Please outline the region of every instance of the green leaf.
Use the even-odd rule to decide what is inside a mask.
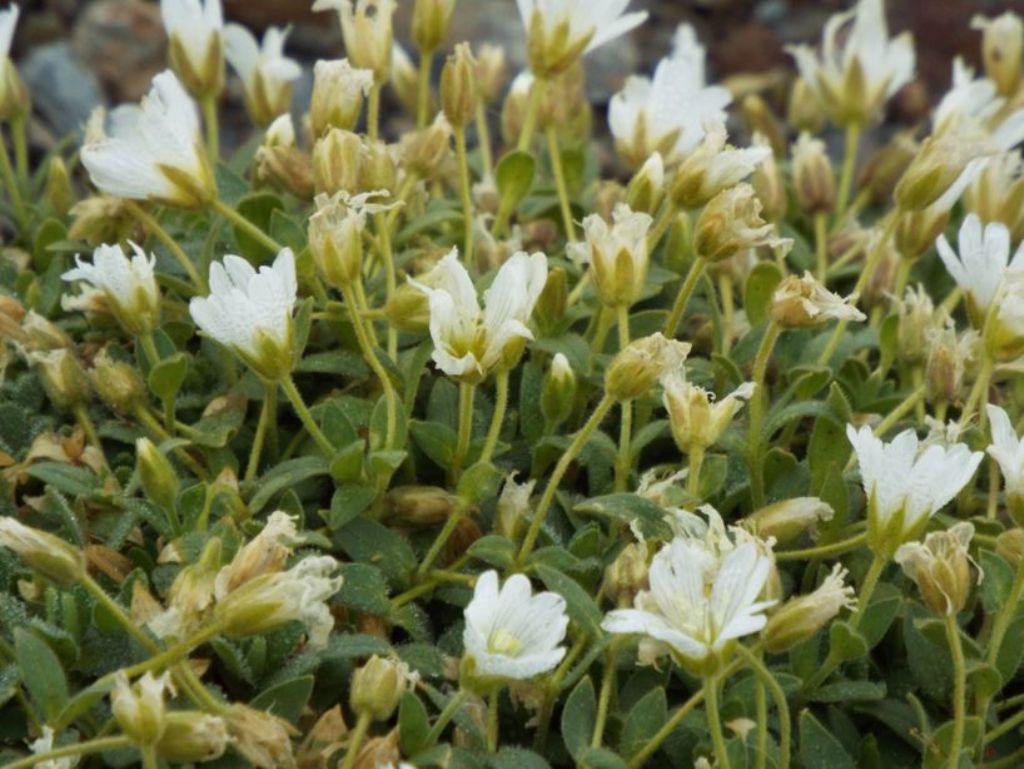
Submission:
[[[298,720],[312,693],[315,678],[311,675],[294,678],[275,685],[261,692],[249,703],[251,707],[269,712],[287,721],[294,723]]]
[[[471,503],[476,503],[496,496],[500,483],[505,475],[489,462],[476,462],[462,473],[459,479],[456,492],[459,497]]]
[[[617,754],[605,748],[589,747],[579,756],[578,765],[581,769],[626,769],[628,764]]]
[[[454,457],[458,438],[454,430],[442,423],[414,420],[409,423],[409,432],[418,447],[426,454],[428,458],[444,470],[449,469]]]
[[[978,552],[982,572],[984,576],[981,585],[980,592],[986,614],[996,614],[1002,609],[1010,595],[1014,578],[1014,569],[1000,556],[989,549],[982,549]]]
[[[337,488],[332,497],[328,518],[328,525],[333,531],[344,527],[370,507],[376,497],[377,492],[375,488],[369,485],[350,484]]]
[[[597,700],[594,687],[589,676],[584,676],[574,688],[567,699],[563,708],[561,718],[562,737],[569,754],[578,760],[580,756],[590,745],[596,721]]]
[[[901,591],[889,583],[880,583],[876,589],[868,606],[864,612],[861,621],[858,626],[858,631],[867,644],[868,649],[874,648],[882,639],[899,612],[903,598]]]
[[[184,353],[179,352],[164,358],[151,367],[147,380],[150,389],[156,397],[162,401],[173,401],[179,392],[186,375],[188,367],[188,360]]]
[[[279,209],[283,209],[283,203],[276,194],[265,192],[258,192],[247,195],[240,200],[235,208],[239,214],[264,232],[269,232],[273,213]],[[262,263],[266,257],[271,255],[270,250],[242,229],[236,226],[232,226],[233,232],[239,249],[239,253],[257,264]]]
[[[329,464],[326,458],[320,457],[307,456],[283,462],[270,470],[260,478],[257,490],[249,501],[250,509],[254,512],[260,511],[276,494],[294,486],[300,482],[317,476],[329,474]]]
[[[505,569],[511,567],[515,560],[516,554],[516,546],[509,538],[494,534],[484,536],[472,543],[467,551],[468,555],[498,568]]]
[[[753,268],[748,276],[744,291],[744,306],[750,326],[755,327],[767,320],[772,295],[783,277],[781,270],[773,261],[762,261]]]
[[[536,171],[536,161],[530,153],[521,151],[512,151],[503,156],[497,164],[495,171],[495,178],[500,197],[499,216],[507,216],[512,213],[527,194],[532,186]]]
[[[952,763],[950,753],[954,727],[954,721],[947,721],[932,734],[924,752],[923,769],[943,769]],[[971,757],[973,747],[980,737],[982,721],[977,717],[968,717],[964,719],[963,746],[955,764],[959,767],[972,767],[973,763]]]
[[[339,574],[344,578],[341,587],[333,600],[348,608],[365,613],[382,616],[390,614],[392,606],[388,596],[388,586],[383,574],[377,567],[362,563],[346,563],[339,568]]]
[[[591,499],[575,506],[574,511],[578,513],[584,513],[616,519],[628,523],[636,523],[643,535],[649,538],[668,540],[672,538],[672,531],[664,520],[666,513],[662,508],[649,500],[636,494],[628,493],[618,493]]]
[[[336,545],[353,560],[377,566],[388,578],[390,583],[404,585],[417,564],[416,557],[407,539],[376,522],[365,518],[357,518],[336,532],[333,538]]]
[[[827,703],[859,702],[881,700],[886,696],[887,688],[884,683],[879,683],[868,681],[852,681],[848,680],[827,684],[819,687],[810,695],[809,699],[816,702]]]
[[[296,368],[297,372],[305,373],[326,374],[349,377],[353,379],[364,380],[369,376],[369,369],[360,355],[348,350],[332,350],[325,352],[312,354],[303,357],[299,362]]]
[[[526,749],[510,747],[502,747],[497,754],[491,757],[488,765],[494,769],[550,769],[548,762],[539,755]]]
[[[35,704],[39,707],[47,722],[53,722],[67,704],[69,697],[68,685],[62,665],[59,659],[47,644],[31,632],[23,628],[16,628],[14,632],[15,644],[15,660],[18,666],[19,677]]]
[[[412,756],[424,749],[427,736],[430,728],[427,710],[421,700],[411,691],[405,691],[400,702],[398,716],[399,742],[403,755]]]
[[[620,743],[620,752],[625,756],[631,758],[652,739],[667,719],[667,702],[665,689],[660,686],[655,686],[630,709],[624,726]]]
[[[798,731],[799,735],[799,753],[801,764],[805,769],[856,769],[856,764],[837,739],[806,709],[800,714]]]
[[[863,636],[844,621],[834,621],[829,629],[830,635],[830,647],[841,662],[860,658],[867,654],[869,647]]]
[[[1004,682],[1008,682],[1013,679],[1020,667],[1024,653],[1024,617],[1018,617],[1010,625],[995,661],[995,667]]]
[[[53,462],[41,462],[30,465],[24,472],[52,486],[58,490],[73,497],[88,497],[100,488],[101,482],[99,478],[90,471],[83,468],[63,463]]]
[[[584,631],[595,638],[600,637],[602,631],[600,627],[603,615],[589,592],[582,587],[574,579],[551,567],[543,564],[536,564],[536,573],[549,589],[565,598],[568,613],[571,619],[579,624]]]

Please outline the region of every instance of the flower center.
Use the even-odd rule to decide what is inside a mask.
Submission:
[[[492,633],[488,640],[488,652],[492,654],[499,654],[507,656],[516,656],[523,646],[523,643],[506,629],[500,628]]]

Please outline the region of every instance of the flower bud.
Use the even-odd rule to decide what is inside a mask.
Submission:
[[[660,333],[655,334],[634,341],[616,355],[608,368],[605,379],[605,390],[610,397],[618,401],[629,401],[644,395],[665,375],[680,370],[691,348],[690,344],[668,339]]]
[[[120,198],[101,196],[92,196],[79,201],[72,206],[69,212],[73,220],[67,234],[68,240],[86,240],[90,245],[97,246],[107,243],[118,243],[130,239],[137,226],[137,222],[134,216],[128,209],[125,201]]]
[[[532,74],[528,71],[523,71],[514,78],[502,104],[501,117],[501,129],[503,138],[507,144],[514,145],[523,128],[534,81]]]
[[[62,158],[58,155],[53,155],[48,166],[44,196],[51,209],[60,217],[66,216],[74,203],[75,198],[67,168]]]
[[[477,70],[476,77],[481,97],[486,105],[496,102],[507,80],[507,59],[505,49],[501,46],[490,43],[484,43],[480,47],[476,55]]]
[[[104,348],[95,358],[90,375],[90,380],[100,399],[115,412],[126,415],[134,414],[139,405],[145,404],[147,397],[146,386],[134,365],[113,359]]]
[[[123,670],[117,672],[113,691],[110,696],[112,713],[118,725],[127,736],[140,746],[153,746],[160,740],[166,728],[166,710],[164,700],[164,691],[169,685],[169,674],[166,673],[158,678],[147,672],[132,686]]]
[[[925,382],[927,399],[934,404],[942,403],[949,404],[956,403],[961,397],[967,364],[974,359],[974,350],[979,338],[977,331],[969,330],[958,335],[952,321],[947,318],[946,325],[930,329],[927,334],[928,342],[925,366]]]
[[[917,211],[939,203],[942,208],[951,207],[962,189],[965,177],[969,180],[981,170],[985,157],[996,153],[989,143],[954,131],[934,134],[926,139],[920,151],[912,161],[896,186],[893,197],[902,211]]]
[[[313,168],[310,156],[294,146],[282,145],[265,146],[258,148],[255,158],[255,171],[257,179],[262,182],[277,184],[298,198],[307,201],[314,197],[314,187]]]
[[[886,144],[879,148],[868,157],[857,176],[857,189],[867,195],[867,202],[876,206],[886,205],[891,201],[896,186],[921,148],[914,138],[912,130],[898,133]]]
[[[807,82],[801,78],[797,78],[794,82],[790,92],[786,118],[790,128],[797,132],[806,132],[817,135],[825,127],[826,115],[820,102]]]
[[[364,142],[360,169],[359,186],[362,191],[382,191],[393,193],[397,190],[397,170],[394,158],[388,145],[381,141],[368,141]]]
[[[167,763],[177,764],[206,762],[219,758],[226,750],[229,740],[226,724],[222,718],[197,711],[172,711],[165,714],[163,734],[156,744],[156,754]]]
[[[774,155],[784,156],[786,146],[785,141],[784,129],[770,107],[759,94],[752,93],[744,97],[741,106],[741,112],[749,134],[756,139],[753,143],[757,144],[756,137],[761,136],[761,145],[770,147]]]
[[[812,138],[809,133],[802,133],[793,148],[793,167],[794,189],[798,204],[804,213],[810,215],[829,213],[834,209],[836,202],[836,182],[831,162],[826,154],[824,141]]]
[[[356,3],[347,0],[338,6],[343,36],[345,50],[353,65],[358,68],[373,71],[375,81],[378,85],[386,83],[390,73],[394,42],[393,25],[393,16],[397,6],[395,0],[362,0]],[[329,4],[330,8],[337,4]]]
[[[365,228],[365,215],[350,208],[341,202],[339,197],[343,192],[331,197],[321,194],[316,197],[317,211],[310,218],[308,224],[308,240],[311,253],[319,270],[329,284],[337,288],[347,286],[359,278],[363,252],[363,236]]]
[[[611,226],[597,214],[588,216],[583,220],[583,228],[586,239],[585,244],[573,245],[574,259],[589,264],[594,286],[602,303],[610,307],[629,306],[639,299],[643,291],[649,266],[648,234],[653,221],[650,215],[631,211],[626,204],[618,204],[613,213],[613,222]]]
[[[791,275],[784,279],[775,290],[769,310],[769,316],[773,322],[785,329],[803,328],[819,326],[833,319],[844,321],[863,321],[867,317],[853,305],[854,296],[844,299],[829,291],[806,271],[802,277]]]
[[[774,226],[765,222],[760,215],[762,206],[751,186],[744,183],[723,191],[714,197],[705,207],[697,221],[694,239],[696,254],[710,262],[721,261],[732,257],[743,251],[763,245],[774,245],[780,242],[775,236]]]
[[[1002,297],[995,307],[996,311],[991,323],[985,332],[984,340],[987,350],[996,362],[1010,362],[1024,355],[1024,274],[1019,270],[1008,270],[1003,278],[1001,287]]]
[[[901,545],[894,555],[894,559],[918,586],[925,604],[935,614],[945,616],[955,616],[965,607],[974,580],[971,574],[971,559],[967,549],[975,531],[972,523],[960,521],[946,530],[933,532],[926,535],[924,542],[909,542]]]
[[[419,333],[427,329],[429,322],[429,309],[427,296],[420,290],[407,283],[403,283],[395,289],[391,297],[385,304],[383,311],[388,322],[400,331]]]
[[[603,594],[617,606],[622,608],[631,606],[637,593],[648,588],[649,561],[646,543],[629,543],[605,570],[603,580]]]
[[[553,335],[565,316],[568,300],[568,280],[566,270],[561,267],[555,267],[549,270],[547,280],[534,309],[533,319],[544,336]]]
[[[401,141],[402,156],[411,172],[422,178],[428,179],[440,172],[444,164],[451,156],[452,127],[443,113],[439,113],[432,124],[423,130],[408,134]]]
[[[463,128],[474,120],[479,96],[476,78],[476,63],[469,44],[464,42],[456,46],[454,53],[449,56],[442,71],[440,86],[441,101],[444,114],[449,123],[456,128]]]
[[[337,128],[332,128],[314,143],[312,164],[314,187],[317,193],[331,195],[341,192],[358,192],[362,149],[362,140],[357,134]]]
[[[437,50],[445,42],[455,6],[455,0],[416,0],[414,6],[411,27],[411,38],[421,53],[429,53]]]
[[[385,497],[385,501],[389,515],[401,521],[419,526],[431,526],[447,521],[458,508],[460,500],[442,488],[427,486],[400,486],[390,490]]]
[[[174,510],[180,482],[174,469],[167,457],[147,438],[139,438],[136,442],[137,469],[142,487],[149,499],[165,510]]]
[[[743,519],[742,525],[762,539],[774,538],[777,544],[782,545],[792,542],[807,531],[814,532],[819,522],[827,522],[833,518],[834,512],[830,505],[817,497],[797,497],[778,502],[762,508]]]
[[[354,130],[361,114],[365,97],[373,85],[373,73],[369,70],[353,68],[347,59],[332,61],[317,60],[314,69],[314,81],[309,114],[314,137],[320,137],[332,127],[348,131]]]
[[[826,626],[845,608],[851,609],[856,605],[854,588],[844,583],[848,572],[839,564],[835,564],[831,573],[814,592],[794,598],[786,602],[770,616],[761,636],[766,650],[772,653],[783,652],[812,637]]]
[[[964,197],[965,207],[969,212],[977,214],[982,221],[987,223],[1000,222],[1006,225],[1011,234],[1011,242],[1017,242],[1024,239],[1024,166],[1019,150],[1001,154],[989,162],[979,177],[966,191]]]
[[[897,303],[898,324],[897,331],[897,352],[898,358],[914,365],[924,362],[928,343],[928,331],[938,326],[935,308],[929,295],[921,284],[915,287],[908,287],[902,300]]]
[[[788,202],[785,177],[773,153],[762,162],[755,169],[751,178],[751,184],[763,208],[763,218],[770,222],[777,223],[784,220]],[[770,147],[767,139],[761,134],[755,134],[753,138],[753,146]]]
[[[73,344],[72,339],[61,328],[33,310],[29,310],[21,322],[21,330],[24,336],[24,345],[30,351],[38,352],[72,348]]]
[[[79,581],[85,574],[85,558],[81,552],[63,540],[44,531],[29,527],[10,517],[0,517],[0,545],[9,549],[16,553],[32,571],[58,585],[69,586]]]
[[[393,45],[389,84],[398,102],[408,114],[415,115],[418,109],[419,89],[419,81],[417,69],[408,54],[396,40]]]
[[[689,454],[703,451],[715,443],[747,399],[753,395],[754,383],[746,383],[728,396],[716,402],[712,393],[687,381],[681,374],[668,374],[663,380],[664,394],[664,404],[668,412],[672,435],[680,450]]]
[[[375,720],[382,721],[391,717],[405,691],[409,688],[411,675],[408,666],[403,663],[374,655],[361,667],[353,673],[350,693],[350,705],[355,712],[360,715],[368,712]]]
[[[231,741],[232,748],[242,755],[253,766],[262,768],[277,767],[295,767],[295,761],[292,750],[291,735],[296,732],[288,722],[269,713],[239,704],[233,704],[219,714],[226,725]]]
[[[547,424],[553,427],[563,423],[571,413],[576,393],[577,386],[576,377],[566,357],[561,353],[557,353],[552,360],[550,368],[543,381],[541,393],[541,411]]]
[[[514,541],[518,541],[524,532],[526,517],[531,511],[530,500],[536,481],[532,480],[522,484],[516,483],[514,473],[507,476],[496,505],[495,522],[495,529],[498,534]]]
[[[632,178],[626,190],[625,201],[631,210],[654,216],[658,210],[664,198],[665,182],[665,175],[663,159],[660,153],[655,152],[646,161]]]
[[[74,353],[68,349],[56,349],[48,351],[29,353],[29,358],[32,362],[45,392],[55,407],[66,410],[85,404],[89,398],[88,378]]]
[[[1024,24],[1018,14],[1008,11],[991,20],[977,14],[971,21],[971,29],[982,30],[982,56],[986,77],[995,83],[999,94],[1004,97],[1011,98],[1017,93],[1022,74],[1022,54],[1024,54]]]
[[[295,520],[284,511],[275,511],[268,518],[262,530],[246,544],[238,550],[230,564],[222,569],[217,576],[216,595],[220,598],[226,596],[248,582],[260,576],[281,571],[292,551],[297,535]]]
[[[950,217],[948,209],[941,206],[933,206],[924,209],[901,213],[899,217],[893,241],[896,251],[900,257],[912,261],[918,259],[933,247],[937,238],[944,232]]]
[[[996,539],[996,553],[1008,563],[1016,572],[1024,561],[1024,529],[1014,528],[1002,532]]]

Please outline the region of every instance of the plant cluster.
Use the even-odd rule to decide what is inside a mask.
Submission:
[[[8,54],[19,8],[0,12],[0,175],[6,244],[0,266],[0,731],[6,768],[208,764],[219,767],[527,769],[978,767],[1024,766],[1024,701],[1018,674],[1024,652],[1024,405],[1024,244],[1024,223],[1022,21],[1016,14],[977,19],[985,74],[954,62],[953,83],[925,124],[893,135],[858,163],[864,132],[881,132],[886,104],[915,74],[910,34],[889,38],[882,0],[864,0],[827,22],[820,49],[793,47],[797,73],[776,113],[770,94],[707,83],[704,48],[685,24],[652,76],[630,76],[607,109],[619,173],[600,162],[581,64],[587,53],[646,21],[623,0],[519,0],[529,66],[507,89],[504,51],[476,40],[455,45],[433,83],[434,59],[445,51],[455,0],[415,0],[411,23],[419,66],[393,41],[394,0],[316,0],[312,9],[338,14],[347,58],[316,63],[312,104],[299,122],[288,113],[299,65],[285,54],[287,30],[268,29],[262,40],[222,18],[220,0],[161,0],[171,60],[141,103],[94,114],[76,151],[55,150],[31,168],[24,135],[32,100]],[[217,114],[228,67],[239,77],[257,137],[229,157],[219,150]],[[380,118],[384,94],[408,113],[408,132],[385,137]],[[836,170],[822,136],[845,132],[845,155]]]

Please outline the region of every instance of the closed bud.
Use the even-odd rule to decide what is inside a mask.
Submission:
[[[568,280],[566,270],[561,267],[555,267],[549,270],[546,282],[535,307],[533,319],[544,336],[548,336],[557,329],[565,316],[568,300]]]
[[[341,192],[355,192],[359,191],[360,169],[362,157],[362,140],[357,134],[337,128],[332,128],[315,142],[313,149],[313,157],[312,164],[314,187],[317,193],[331,195]]]
[[[1003,532],[996,537],[996,553],[1006,561],[1016,572],[1024,561],[1024,529],[1014,528]]]
[[[934,206],[929,208],[901,213],[899,217],[893,241],[897,252],[903,259],[916,260],[929,251],[934,245],[938,237],[943,234],[950,217],[949,210],[941,206]]]
[[[497,502],[495,516],[495,529],[498,534],[514,541],[518,541],[524,533],[527,516],[531,511],[530,498],[536,483],[535,479],[519,485],[515,480],[515,474],[507,476]]]
[[[507,57],[505,50],[502,46],[489,43],[483,43],[477,52],[476,57],[477,68],[476,77],[481,97],[485,104],[492,104],[498,99],[508,77]]]
[[[356,67],[372,71],[377,85],[386,83],[389,77],[394,46],[393,16],[397,6],[395,0],[360,0],[356,2],[345,1],[341,3],[329,2],[322,4],[328,8],[333,7],[339,11],[345,50],[349,58]]]
[[[314,70],[314,80],[310,108],[310,120],[314,137],[319,137],[332,127],[348,131],[354,130],[361,114],[365,96],[373,85],[373,74],[370,70],[353,68],[347,59],[332,61],[317,60]]]
[[[419,526],[431,526],[447,521],[459,506],[459,499],[442,488],[427,486],[400,486],[390,490],[385,497],[386,508],[391,516],[401,521]]]
[[[833,319],[843,321],[863,321],[867,317],[853,305],[855,295],[844,299],[829,291],[809,273],[805,272],[802,277],[792,275],[784,279],[773,293],[769,313],[771,320],[784,329],[806,328],[819,326]]]
[[[770,222],[778,223],[784,220],[788,202],[785,177],[773,153],[762,162],[755,169],[751,178],[751,184],[762,206],[762,217]],[[769,146],[768,141],[763,134],[758,133],[753,136],[753,146]]]
[[[118,243],[130,239],[137,226],[137,220],[127,207],[127,202],[120,198],[99,195],[85,198],[74,204],[69,211],[72,221],[67,236],[69,240],[86,240],[90,245],[97,246],[107,243]]]
[[[0,545],[11,550],[19,556],[32,571],[44,578],[62,586],[70,586],[79,581],[86,573],[85,559],[81,551],[59,538],[44,531],[29,527],[10,517],[0,517]]]
[[[29,358],[34,365],[35,370],[48,397],[56,408],[69,410],[82,405],[88,401],[90,393],[86,374],[74,353],[68,349],[55,349],[49,351],[29,353]]]
[[[773,653],[783,652],[810,638],[823,629],[845,608],[851,609],[856,605],[853,587],[846,584],[847,571],[837,563],[831,573],[814,592],[791,599],[771,614],[761,636],[766,650]]]
[[[631,607],[637,593],[648,588],[649,561],[646,543],[629,543],[605,570],[603,580],[603,594],[619,608]]]
[[[625,201],[631,210],[653,216],[659,209],[664,198],[665,184],[665,176],[664,163],[660,153],[655,152],[646,161],[632,178],[626,190]]]
[[[239,753],[252,765],[261,769],[267,769],[271,767],[295,767],[295,762],[291,742],[291,736],[296,731],[288,722],[269,713],[239,704],[232,704],[219,714],[226,724],[233,749]]]
[[[411,171],[421,178],[429,179],[441,171],[445,163],[451,156],[452,127],[443,113],[439,113],[430,127],[404,136],[401,143],[403,158]]]
[[[971,560],[968,549],[974,530],[972,523],[960,521],[946,530],[933,532],[926,535],[924,542],[909,542],[901,545],[894,555],[894,559],[917,585],[927,608],[939,616],[956,616],[965,606],[974,582],[971,572]]]
[[[390,299],[386,301],[383,310],[385,316],[390,324],[400,331],[415,333],[423,332],[428,328],[430,315],[427,296],[420,290],[407,283],[403,283],[395,289]]]
[[[139,438],[136,442],[137,468],[141,485],[149,499],[165,510],[174,510],[180,483],[177,474],[167,457],[147,438]]]
[[[49,163],[44,194],[47,202],[51,209],[60,217],[66,216],[73,204],[75,199],[66,165],[60,155],[53,155]]]
[[[255,172],[258,179],[265,183],[275,183],[301,200],[311,200],[314,195],[314,185],[313,168],[310,155],[293,146],[281,145],[259,147],[255,157],[256,168]]]
[[[1017,92],[1021,81],[1024,50],[1024,24],[1018,14],[1008,11],[995,18],[989,19],[979,15],[974,17],[971,22],[971,29],[982,30],[982,57],[987,78],[994,82],[1000,95],[1009,98],[1014,96]]]
[[[223,755],[229,742],[226,724],[222,718],[197,711],[172,711],[165,714],[163,734],[155,746],[158,757],[169,763],[198,763],[214,760]]]
[[[612,361],[607,371],[605,379],[605,388],[607,395],[618,401],[630,401],[647,393],[662,378],[668,374],[680,370],[691,348],[690,344],[668,339],[659,332],[649,336],[636,340],[618,353]]]
[[[974,350],[979,340],[978,332],[969,329],[959,335],[948,317],[945,326],[930,329],[927,334],[928,343],[925,364],[925,382],[927,399],[934,404],[942,403],[949,404],[955,403],[961,398],[967,364],[975,358]]]
[[[374,655],[361,667],[354,672],[350,692],[350,706],[358,715],[369,714],[374,719],[379,721],[388,720],[397,707],[400,699],[409,686],[412,679],[408,666],[404,663]]]
[[[308,237],[309,247],[320,272],[328,283],[337,288],[345,287],[360,278],[363,250],[363,235],[365,228],[365,214],[349,207],[342,200],[343,192],[330,197],[321,194],[316,197],[317,211],[310,217],[308,225]]]
[[[133,686],[124,671],[117,671],[114,688],[110,696],[112,713],[119,727],[132,741],[141,746],[153,746],[160,740],[166,727],[166,709],[164,701],[164,690],[169,687],[169,673],[156,678],[147,671]]]
[[[566,420],[571,413],[576,394],[577,384],[576,377],[566,357],[561,353],[557,353],[553,358],[549,369],[543,381],[541,393],[541,411],[548,425],[557,426]]]
[[[902,300],[897,303],[898,324],[897,331],[897,354],[900,359],[916,365],[924,362],[928,343],[928,333],[932,329],[940,326],[932,300],[922,285],[908,287]]]
[[[415,0],[411,25],[411,38],[419,50],[423,53],[430,53],[442,46],[447,37],[448,31],[455,6],[455,0]]]
[[[1,24],[7,36],[7,49],[0,61],[0,121],[9,121],[26,115],[30,112],[31,104],[29,93],[14,63],[9,54],[10,41],[14,33],[14,29],[18,16],[18,8],[15,3],[4,10]]]
[[[361,163],[359,184],[362,191],[383,191],[394,193],[397,188],[397,168],[390,148],[384,142],[367,140],[364,144]]]
[[[782,156],[785,152],[785,129],[766,102],[759,94],[751,93],[744,98],[741,105],[742,116],[750,134],[755,137],[761,136],[765,145],[772,148],[773,154]]]
[[[137,408],[146,402],[147,396],[146,386],[134,365],[113,359],[105,349],[93,360],[93,368],[90,373],[90,379],[100,399],[115,412],[126,415],[134,414]]]
[[[523,71],[514,78],[502,104],[501,117],[501,124],[502,136],[507,144],[514,144],[522,129],[524,124],[534,80],[532,74],[528,71]]]
[[[746,383],[724,398],[716,401],[712,393],[687,381],[681,373],[674,373],[663,378],[664,404],[668,413],[673,438],[681,451],[691,454],[702,452],[716,442],[742,406],[754,393],[754,383]]]
[[[867,196],[867,202],[876,206],[888,204],[892,199],[896,186],[914,158],[920,150],[918,142],[914,139],[912,131],[905,131],[896,134],[888,143],[879,148],[868,157],[857,176],[857,189]]]
[[[393,43],[391,71],[389,84],[397,100],[407,113],[415,115],[418,109],[418,96],[419,86],[417,69],[406,52],[399,43]]]
[[[894,197],[898,207],[904,211],[918,211],[938,203],[940,208],[950,208],[959,196],[965,177],[980,171],[985,157],[996,154],[990,143],[982,139],[961,135],[957,132],[944,132],[929,136],[916,156],[911,162],[895,188]]]
[[[46,351],[72,348],[73,342],[70,337],[58,326],[33,310],[30,310],[24,317],[21,323],[21,330],[23,334],[23,342],[28,351]]]
[[[987,223],[998,222],[1005,224],[1010,231],[1011,242],[1017,242],[1024,239],[1024,162],[1019,151],[1004,153],[992,159],[977,179],[965,192],[964,201],[966,210],[979,216],[982,221]]]
[[[803,78],[799,78],[794,81],[790,94],[787,111],[787,122],[790,128],[796,132],[808,132],[812,134],[818,134],[825,127],[826,115],[819,100],[807,82]]]
[[[793,174],[795,195],[799,206],[805,214],[813,215],[831,212],[835,208],[836,198],[836,182],[831,162],[826,153],[824,141],[812,138],[809,133],[802,133],[793,148]]]
[[[476,63],[469,44],[464,42],[457,45],[453,54],[449,56],[442,71],[440,87],[441,101],[444,114],[450,124],[456,128],[462,129],[474,120],[479,96],[476,78]]]
[[[775,227],[761,219],[762,206],[750,184],[739,184],[716,195],[705,207],[697,221],[694,239],[694,246],[698,255],[711,263],[731,258],[741,252],[763,245],[775,245],[781,243],[775,236]]]
[[[806,532],[814,532],[819,523],[830,521],[835,513],[830,505],[817,497],[797,497],[778,502],[759,509],[744,519],[742,525],[762,539],[773,538],[780,546],[794,541]]]

